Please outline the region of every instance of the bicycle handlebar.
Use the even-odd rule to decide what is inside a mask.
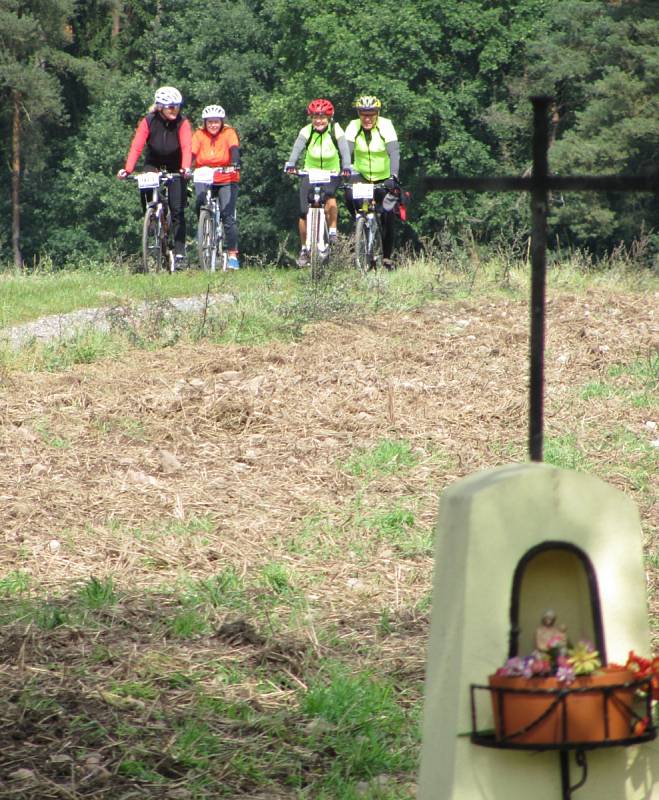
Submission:
[[[229,166],[210,167],[208,166],[196,167],[192,172],[193,181],[198,184],[214,183],[215,174],[238,174],[241,168],[231,165]]]
[[[127,179],[135,181],[139,181],[140,175],[143,174],[157,174],[161,184],[170,180],[176,177],[180,177],[182,173],[174,173],[162,171],[157,171],[153,170],[146,173],[140,173],[138,174],[132,173],[126,176]]]
[[[296,169],[295,171],[287,174],[292,174],[300,176],[308,176],[311,172],[308,170],[300,170]],[[340,173],[330,171],[326,171],[329,177],[339,177]]]

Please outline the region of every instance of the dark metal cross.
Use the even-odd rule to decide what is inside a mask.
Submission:
[[[427,177],[423,182],[427,189],[445,191],[465,190],[472,191],[529,191],[531,195],[532,225],[531,248],[531,317],[529,407],[529,455],[532,461],[543,461],[544,346],[545,332],[545,310],[547,219],[550,191],[630,191],[659,192],[659,175],[647,176],[574,176],[560,177],[550,175],[548,167],[548,110],[554,98],[542,96],[530,98],[533,105],[533,169],[530,177]]]

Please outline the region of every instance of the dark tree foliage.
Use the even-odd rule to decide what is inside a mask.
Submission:
[[[137,248],[139,205],[135,187],[115,180],[137,122],[150,105],[157,85],[176,84],[185,96],[184,111],[197,126],[203,105],[220,102],[241,135],[244,165],[239,202],[242,251],[276,256],[287,236],[293,237],[297,203],[293,182],[282,175],[282,166],[313,96],[332,98],[342,124],[355,115],[350,103],[359,92],[378,94],[401,139],[403,180],[414,193],[407,236],[431,237],[446,226],[456,232],[467,226],[483,241],[509,240],[528,234],[527,198],[508,194],[424,193],[421,179],[428,174],[523,174],[530,166],[531,93],[546,93],[557,97],[550,164],[557,174],[655,171],[658,131],[659,20],[657,3],[649,0],[420,0],[414,3],[383,0],[375,4],[336,0],[313,4],[299,0],[91,0],[70,5],[50,0],[68,18],[67,35],[57,43],[63,62],[83,64],[85,69],[60,71],[52,92],[56,109],[25,123],[34,158],[24,187],[23,250],[28,257],[48,252],[60,262],[73,252],[94,256]],[[636,195],[598,196],[566,196],[553,213],[553,231],[562,241],[603,251],[656,226],[657,199]],[[12,20],[21,4],[16,0],[0,0],[0,14]],[[0,229],[4,262],[9,258],[10,230]],[[28,45],[27,61],[38,59],[37,43]],[[1,146],[9,160],[9,128]],[[10,199],[7,192],[0,201],[8,211]]]
[[[520,164],[529,145],[527,97],[533,93],[555,97],[550,168],[555,174],[656,174],[659,167],[659,5],[653,0],[564,0],[551,6],[543,19],[541,35],[529,45],[525,70],[508,78],[509,97],[491,106],[487,116],[493,132]],[[551,219],[553,235],[565,245],[584,246],[599,254],[646,234],[652,247],[659,250],[659,241],[652,233],[659,221],[659,204],[656,197],[640,193],[589,193],[556,197]]]

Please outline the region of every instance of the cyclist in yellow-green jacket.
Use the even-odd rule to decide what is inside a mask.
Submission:
[[[380,204],[387,193],[387,188],[397,187],[400,162],[400,149],[397,135],[391,120],[380,116],[381,102],[376,96],[362,95],[356,99],[354,104],[359,116],[348,123],[344,133],[350,152],[353,168],[357,174],[353,176],[353,182],[362,181],[377,183],[387,182],[388,187],[376,189],[376,198]],[[392,269],[391,253],[393,249],[394,231],[394,212],[382,209],[381,216],[383,235],[383,262],[385,267]],[[354,205],[349,187],[346,191],[348,209],[354,216]]]
[[[333,121],[334,106],[328,99],[318,98],[310,102],[307,107],[310,122],[300,130],[284,168],[285,172],[294,173],[300,156],[305,153],[303,165],[304,170],[315,169],[327,170],[336,174],[325,187],[325,212],[328,226],[330,243],[336,240],[337,232],[338,209],[335,196],[340,180],[338,176],[340,171],[346,176],[350,174],[350,155],[341,126]],[[303,176],[300,181],[299,191],[300,209],[298,226],[302,246],[297,262],[299,266],[307,266],[309,262],[309,255],[306,250],[306,216],[309,204],[308,198],[310,186],[308,176]]]

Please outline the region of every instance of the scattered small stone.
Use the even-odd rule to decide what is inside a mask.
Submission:
[[[192,793],[187,789],[183,787],[178,787],[168,790],[167,796],[168,800],[188,800],[192,797]]]
[[[129,469],[126,474],[127,479],[131,482],[144,485],[157,486],[159,485],[158,479],[141,471]]]
[[[38,435],[27,425],[21,425],[16,428],[18,435],[27,441],[31,442],[35,442],[39,439]]]
[[[306,735],[311,736],[319,736],[332,731],[336,729],[336,725],[321,718],[316,718],[308,722],[304,729]]]
[[[59,541],[55,539],[52,539],[48,544],[48,548],[50,552],[54,554],[58,552],[60,549],[61,545]]]
[[[178,471],[182,468],[182,464],[174,454],[167,450],[163,449],[158,451],[158,456],[162,472],[166,474],[170,474]]]
[[[9,779],[13,781],[22,782],[31,782],[35,781],[36,777],[34,771],[26,768],[20,768],[9,773]]]
[[[244,383],[244,387],[246,391],[247,391],[255,397],[259,395],[261,387],[265,380],[265,376],[261,375],[255,377],[248,381]]]
[[[56,754],[52,755],[49,760],[53,764],[63,764],[72,762],[71,756],[61,753],[63,754]]]
[[[258,633],[254,627],[249,623],[241,619],[221,625],[217,632],[217,636],[233,645],[250,644],[258,646],[262,646],[266,643],[266,639]]]

